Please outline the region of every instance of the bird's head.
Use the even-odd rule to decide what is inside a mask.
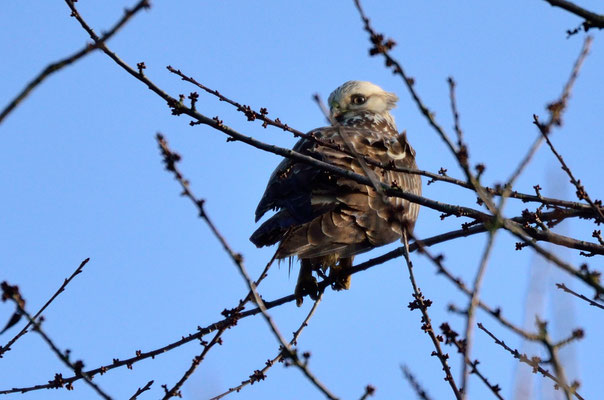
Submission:
[[[389,111],[397,105],[398,97],[393,93],[384,91],[382,88],[370,82],[364,81],[348,81],[333,91],[330,95],[328,101],[330,109],[330,118],[333,123],[341,123],[346,119],[363,112],[368,112],[382,115],[387,119],[393,121]]]

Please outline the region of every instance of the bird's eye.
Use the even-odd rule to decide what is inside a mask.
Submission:
[[[358,95],[353,95],[351,98],[351,103],[355,105],[361,105],[365,103],[366,101],[366,100],[365,96],[356,94]]]

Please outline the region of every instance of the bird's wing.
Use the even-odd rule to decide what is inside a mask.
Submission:
[[[401,236],[401,224],[403,220],[414,219],[417,215],[407,201],[399,198],[389,198],[385,204],[381,196],[372,188],[343,177],[333,175],[306,164],[287,159],[280,164],[272,175],[256,212],[257,220],[271,208],[279,211],[259,228],[249,239],[258,246],[271,245],[281,240],[280,255],[284,257],[297,254],[302,257],[317,257],[335,252],[345,256],[353,255],[393,241]],[[359,174],[366,175],[354,154],[347,150],[349,145],[358,156],[376,161],[384,165],[415,167],[414,153],[404,138],[396,132],[360,127],[328,127],[311,132],[320,142],[303,139],[296,144],[294,150]],[[419,177],[370,166],[376,178],[385,183],[398,185],[404,188],[408,184],[421,188]],[[342,138],[339,129],[345,129],[346,144]]]

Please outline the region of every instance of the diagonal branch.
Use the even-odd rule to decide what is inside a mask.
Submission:
[[[562,382],[547,370],[543,369],[539,364],[540,359],[536,357],[529,358],[526,354],[521,353],[517,350],[511,348],[504,342],[500,340],[480,323],[478,323],[478,328],[482,330],[494,340],[496,344],[500,345],[517,359],[522,362],[528,365],[533,369],[533,374],[538,372],[552,380],[560,387],[572,394],[579,400],[585,400],[576,390],[576,387],[571,387]]]
[[[384,40],[384,35],[377,33],[371,25],[370,20],[363,10],[360,0],[354,0],[354,3],[360,15],[364,25],[364,30],[369,34],[371,42],[373,46],[369,52],[371,56],[381,54],[385,60],[385,65],[402,78],[404,83],[421,113],[425,118],[429,125],[445,143],[458,162],[460,167],[466,176],[468,182],[491,213],[496,214],[496,209],[489,195],[471,171],[468,163],[469,157],[467,146],[462,143],[462,137],[458,131],[458,140],[461,144],[457,146],[453,143],[444,129],[436,120],[433,112],[430,111],[419,96],[414,87],[414,80],[406,74],[401,64],[388,53],[395,46],[395,42],[391,39]]]
[[[433,302],[425,297],[417,285],[413,271],[413,265],[409,256],[409,247],[407,241],[407,232],[403,231],[404,245],[404,251],[403,255],[406,262],[410,280],[413,290],[413,296],[414,300],[408,304],[410,310],[419,309],[422,315],[422,324],[421,329],[428,334],[433,344],[435,351],[431,354],[436,356],[439,360],[445,373],[445,379],[451,388],[456,399],[462,399],[462,394],[458,388],[454,379],[447,361],[449,359],[449,355],[443,352],[440,345],[440,341],[433,328],[432,323],[427,311]]]
[[[24,315],[30,323],[28,325],[33,326],[33,330],[38,333],[60,360],[72,370],[75,374],[77,376],[84,379],[84,381],[96,391],[98,395],[107,400],[113,399],[103,391],[96,383],[92,381],[92,377],[82,370],[84,366],[83,362],[80,360],[73,362],[69,359],[69,352],[62,352],[53,341],[42,329],[40,323],[34,319],[24,307],[24,301],[23,299],[17,290],[6,290],[7,286],[3,284],[3,293],[2,297],[13,301],[16,305],[20,314]],[[14,289],[16,287],[10,287],[10,289]]]
[[[173,349],[201,338],[224,327],[228,328],[235,325],[237,321],[260,313],[259,307],[245,311],[235,312],[231,310],[224,310],[225,318],[203,327],[198,327],[197,332],[184,335],[178,340],[156,349],[143,352],[137,352],[136,356],[120,360],[116,357],[111,363],[86,371],[89,377],[125,366],[130,366],[141,361],[159,356]],[[413,252],[418,250],[424,254],[428,254],[425,247],[445,242],[454,238],[463,237],[483,232],[485,228],[480,226],[453,231],[417,241],[409,245],[409,251]],[[350,268],[341,272],[345,275],[352,275],[383,264],[388,261],[402,256],[405,251],[403,246]],[[0,394],[21,393],[42,389],[57,388],[56,384],[52,382],[31,386],[0,390]],[[293,293],[272,301],[264,302],[267,310],[293,301],[297,298]],[[481,302],[479,306],[498,319],[504,325],[514,330],[514,326],[502,318],[500,310],[489,308]],[[319,285],[319,293],[335,282],[335,277],[325,279]],[[82,376],[74,376],[61,379],[64,384],[70,384],[80,379]],[[469,295],[470,291],[462,285],[460,289]],[[266,276],[266,267],[260,277]],[[435,261],[436,257],[430,256]],[[456,278],[451,278],[454,282]]]
[[[197,356],[192,360],[191,365],[183,375],[179,381],[170,389],[166,391],[164,396],[161,400],[166,400],[173,397],[177,397],[181,398],[182,396],[180,389],[185,382],[191,377],[194,372],[204,359],[206,355],[212,347],[216,344],[221,342],[221,336],[227,327],[222,327],[224,328],[219,329],[213,338],[209,343],[204,345],[204,348],[201,354]]]
[[[566,172],[570,179],[570,182],[576,187],[576,194],[579,200],[585,200],[592,208],[595,212],[599,223],[604,222],[604,215],[601,209],[603,203],[599,200],[593,201],[581,183],[580,180],[576,179],[574,175],[552,143],[546,131],[542,127],[536,115],[534,115],[534,122],[539,128],[539,129],[551,150],[560,163],[562,169]]]
[[[596,308],[604,309],[604,305],[600,303],[594,301],[583,295],[576,292],[569,288],[563,283],[556,283],[556,287],[562,290],[567,293],[569,293],[585,301],[591,306],[598,307]]]
[[[45,309],[55,300],[57,296],[63,292],[67,286],[75,276],[81,273],[84,267],[88,262],[91,258],[87,258],[82,261],[78,268],[68,277],[54,294],[36,313],[32,318],[33,320],[37,320]],[[12,345],[22,336],[27,332],[29,328],[33,325],[30,320],[27,325],[4,346],[0,348],[0,357],[6,352],[10,350]]]
[[[88,54],[99,48],[99,44],[86,44],[83,48],[69,56],[50,64],[46,67],[33,79],[25,86],[22,90],[0,113],[0,124],[31,92],[51,75],[67,66],[72,64]],[[132,9],[126,9],[121,19],[108,31],[101,36],[98,40],[102,43],[106,42],[132,18],[136,13],[142,9],[146,9],[150,8],[149,0],[140,0]]]
[[[265,367],[260,370],[255,370],[248,380],[243,381],[240,385],[233,387],[221,394],[211,398],[210,400],[218,400],[234,392],[239,392],[243,387],[265,379],[266,377],[266,373],[275,363],[280,362],[284,359],[284,355],[281,350],[278,355],[272,359],[267,361]],[[315,312],[322,299],[323,292],[320,292],[318,298],[314,303],[311,309],[298,329],[294,332],[292,340],[288,343],[292,346],[296,344],[299,337],[305,327],[308,326],[308,322]]]
[[[465,345],[460,353],[462,357],[462,384],[464,399],[468,392],[469,378],[470,372],[476,369],[469,369],[470,364],[466,361],[470,360],[471,354],[471,350],[473,343],[473,330],[475,318],[475,311],[480,302],[480,292],[490,256],[495,242],[495,238],[497,234],[497,230],[489,230],[488,237],[478,269],[476,273],[471,293],[466,315],[465,340]]]
[[[570,75],[563,89],[559,99],[551,103],[548,107],[550,113],[548,121],[543,125],[542,129],[546,132],[550,132],[554,125],[561,125],[561,116],[567,106],[568,100],[570,97],[571,91],[578,76],[580,70],[588,54],[592,42],[592,38],[587,36],[583,44],[582,49],[573,67]],[[542,133],[538,135],[525,156],[519,164],[504,186],[505,187],[504,198],[506,193],[511,193],[514,183],[526,167],[542,143],[543,137]]]
[[[242,104],[229,98],[219,91],[210,88],[201,83],[191,76],[186,75],[179,69],[168,66],[167,69],[172,73],[178,76],[184,81],[188,82],[194,85],[208,93],[218,98],[221,102],[225,102],[233,106],[247,117],[248,121],[258,120],[263,122],[262,126],[265,127],[270,125],[288,132],[292,133],[295,138],[301,137],[319,143],[323,146],[335,148],[340,151],[346,151],[346,150],[295,129],[283,122],[278,118],[272,119],[268,117],[268,110],[260,107],[260,111],[253,110],[250,106]],[[488,194],[501,196],[507,193],[507,196],[525,201],[530,201],[539,202],[543,204],[554,205],[573,208],[579,208],[585,206],[579,203],[521,193],[501,188],[494,188],[484,187]],[[464,181],[450,177],[444,174],[436,174],[432,172],[388,165],[383,165],[371,159],[364,159],[365,162],[383,169],[420,175],[428,177],[433,181],[442,181],[460,186],[467,189],[474,189],[473,185]],[[329,112],[327,109],[323,111],[328,118]],[[542,140],[541,135],[538,136],[539,142]],[[450,85],[455,83],[450,78]],[[458,126],[455,128],[461,132],[461,130]],[[324,107],[319,98],[320,104]],[[457,113],[455,106],[454,112]],[[529,160],[525,159],[525,163]]]
[[[150,390],[151,387],[154,382],[154,380],[149,380],[146,385],[141,388],[138,388],[136,392],[129,400],[136,400],[140,394],[144,393],[146,391]]]
[[[291,150],[264,143],[253,138],[242,134],[226,126],[216,117],[211,119],[201,114],[192,108],[186,107],[183,103],[170,96],[158,87],[143,74],[134,70],[129,66],[114,53],[110,51],[104,43],[100,43],[99,47],[120,66],[137,79],[146,84],[148,88],[164,99],[172,109],[172,113],[176,115],[187,114],[198,122],[209,126],[228,135],[234,140],[241,141],[258,149],[276,154],[302,162],[350,179],[368,186],[372,186],[372,182],[368,178]],[[421,205],[443,212],[448,215],[467,216],[483,222],[491,219],[492,217],[482,212],[467,207],[451,205],[435,201],[382,184],[384,191],[389,196],[400,197]],[[98,37],[82,18],[77,11],[70,0],[65,0],[72,10],[74,16],[94,40],[98,42]]]
[[[195,203],[199,211],[199,216],[204,220],[238,269],[245,281],[252,295],[252,299],[258,306],[262,315],[265,319],[271,330],[280,343],[285,356],[292,361],[317,388],[328,398],[334,400],[338,400],[310,371],[306,363],[301,362],[295,350],[286,342],[272,318],[268,313],[263,300],[257,291],[257,285],[251,278],[247,272],[243,262],[243,257],[241,254],[234,252],[224,237],[217,228],[206,212],[204,206],[204,201],[196,198],[190,190],[188,181],[184,177],[177,167],[176,162],[180,160],[180,156],[171,151],[162,135],[158,134],[157,139],[160,146],[166,167],[169,171],[173,172],[183,189],[183,193]],[[166,393],[165,399],[173,397],[182,384],[188,379],[199,364],[207,351],[208,345],[202,354],[194,359],[192,365],[182,378],[171,390]],[[223,332],[219,331],[215,337],[211,344],[215,343]]]
[[[577,5],[572,2],[565,0],[544,0],[552,6],[555,7],[561,8],[567,11],[584,19],[584,26],[585,32],[591,28],[596,28],[600,29],[604,28],[604,15],[598,14],[590,11]]]
[[[431,400],[431,398],[423,388],[412,373],[410,369],[406,365],[402,365],[401,368],[403,375],[415,392],[417,396],[421,400]]]
[[[456,339],[460,335],[451,329],[451,328],[447,323],[443,323],[440,327],[442,333],[446,339],[444,344],[454,345],[457,349],[459,353],[463,354],[462,361],[465,365],[469,365],[471,374],[476,374],[483,383],[490,389],[494,396],[500,400],[504,400],[500,393],[501,387],[497,384],[491,384],[486,376],[477,368],[479,361],[477,360],[471,361],[466,352],[467,341],[464,339]],[[464,395],[467,395],[467,387],[464,385]]]

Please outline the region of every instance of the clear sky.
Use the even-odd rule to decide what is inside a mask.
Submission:
[[[2,143],[0,241],[0,279],[19,285],[30,311],[36,311],[85,258],[92,260],[45,313],[44,328],[62,349],[69,348],[89,369],[162,346],[220,319],[220,310],[233,307],[246,292],[245,283],[189,201],[179,196],[179,187],[163,167],[154,137],[160,131],[183,157],[182,168],[195,194],[205,199],[207,211],[234,249],[244,255],[249,274],[257,276],[275,249],[256,249],[247,239],[254,230],[254,209],[279,158],[239,143],[227,143],[223,134],[203,125],[190,127],[188,117],[173,117],[164,102],[101,53],[95,53],[49,78],[0,125]],[[352,1],[284,1],[172,2],[155,0],[151,11],[138,14],[108,45],[132,66],[144,60],[148,77],[173,96],[196,90],[165,70],[169,64],[241,103],[268,108],[271,115],[304,132],[326,123],[311,96],[317,92],[325,99],[333,89],[349,79],[370,80],[401,97],[394,114],[400,130],[406,129],[421,168],[435,172],[444,166],[452,176],[463,177],[452,156],[418,112],[400,79],[384,68],[381,59],[368,57],[369,42]],[[484,184],[505,181],[537,134],[531,115],[546,116],[545,105],[558,97],[582,45],[584,33],[567,38],[565,32],[582,21],[541,1],[479,2],[367,0],[364,5],[376,29],[398,42],[393,52],[414,79],[417,90],[449,133],[452,125],[446,78],[452,75],[458,83],[457,98],[472,164],[485,162]],[[427,335],[420,331],[420,313],[407,310],[412,291],[402,259],[397,259],[353,277],[351,291],[327,291],[318,310],[298,342],[298,349],[311,352],[309,367],[341,399],[359,399],[366,384],[374,385],[377,399],[414,398],[398,367],[407,364],[434,399],[452,398]],[[556,291],[553,283],[562,281],[588,295],[592,292],[542,263],[528,250],[514,251],[514,238],[501,232],[481,291],[485,302],[501,309],[512,322],[534,328],[532,309],[544,309],[555,338],[566,337],[577,325],[586,329],[586,338],[563,357],[569,366],[567,373],[583,382],[580,391],[586,399],[598,398],[604,388],[601,377],[603,312]],[[6,1],[0,14],[0,108],[44,67],[82,47],[89,39],[62,1],[33,0],[28,2]],[[575,87],[562,128],[552,136],[556,145],[593,198],[602,198],[602,115],[604,100],[604,49],[600,32],[594,32],[594,44]],[[278,345],[264,321],[255,316],[228,331],[182,390],[184,399],[206,399],[242,381],[276,354]],[[127,398],[152,378],[156,384],[141,399],[162,397],[162,383],[172,387],[202,348],[193,342],[159,357],[94,378],[115,399]],[[0,389],[46,383],[56,372],[71,375],[35,333],[29,333],[0,360]],[[429,311],[436,327],[445,321],[461,332],[464,320],[446,311],[450,302],[464,308],[468,300],[439,275],[426,259],[413,255],[419,286],[434,303]],[[278,365],[269,370],[267,379],[231,396],[242,399],[314,399],[322,396],[297,370]],[[500,384],[504,398],[514,398],[516,361],[479,331],[472,354],[491,381]],[[249,122],[229,106],[202,92],[197,108],[208,117],[219,116],[230,127],[266,142],[290,148],[296,141],[290,134]],[[542,147],[516,189],[531,193],[533,185],[540,184],[546,194],[573,200],[574,191],[548,149]],[[454,274],[471,283],[485,242],[485,235],[451,241],[434,248]],[[77,2],[83,16],[99,32],[108,29],[134,1]],[[266,300],[293,293],[297,271],[274,267],[260,290]],[[438,212],[422,209],[415,231],[422,238],[457,229],[464,220],[452,218],[441,221]],[[424,185],[424,194],[431,199],[478,208],[471,193],[440,183]],[[308,301],[300,309],[291,303],[270,311],[287,339],[311,309]],[[6,397],[29,399],[95,399],[94,393],[80,380],[73,391],[55,390]],[[522,348],[521,340],[481,311],[476,318],[514,348]],[[582,240],[591,240],[593,226],[574,220],[559,229]],[[575,265],[601,266],[601,259],[584,259],[572,250],[559,254]],[[532,398],[549,398],[550,382],[538,378]],[[478,379],[470,381],[471,398],[484,399],[490,396]],[[505,215],[514,216],[529,205],[511,200]],[[359,262],[394,249],[393,244],[358,257]],[[0,325],[12,315],[13,305],[1,303]],[[459,374],[459,356],[448,346],[456,378]],[[0,337],[3,345],[23,323]],[[527,296],[531,275],[536,295]]]

